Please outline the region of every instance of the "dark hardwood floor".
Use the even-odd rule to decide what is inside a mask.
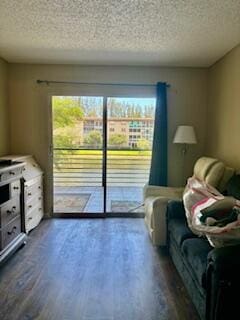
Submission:
[[[107,219],[56,219],[43,221],[39,227],[30,234],[28,244],[17,252],[0,270],[0,320],[28,320],[32,319],[51,320],[171,320],[179,319],[188,320],[195,320],[199,319],[193,306],[172,263],[166,253],[152,246],[145,228],[143,219],[111,218]]]

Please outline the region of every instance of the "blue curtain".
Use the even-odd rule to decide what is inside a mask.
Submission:
[[[157,96],[155,116],[154,131],[153,139],[152,156],[150,173],[149,180],[149,184],[152,185],[163,186],[167,186],[168,159],[167,140],[167,95],[167,83],[157,83]]]

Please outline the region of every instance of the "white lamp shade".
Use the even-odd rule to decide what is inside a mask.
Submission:
[[[174,138],[173,143],[186,144],[196,144],[197,142],[197,141],[194,128],[193,126],[181,125],[182,126],[178,126],[178,127],[175,134]]]

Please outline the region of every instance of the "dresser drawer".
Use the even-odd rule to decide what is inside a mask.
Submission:
[[[34,208],[29,212],[28,213],[25,217],[25,225],[26,231],[27,233],[34,228],[39,224],[43,216],[43,207],[44,206],[40,205]]]
[[[21,232],[21,221],[20,216],[18,216],[7,225],[3,228],[1,229],[0,234],[1,234],[0,249],[2,250],[16,238]]]
[[[40,177],[31,181],[26,182],[25,185],[25,201],[27,201],[33,197],[34,197],[36,193],[41,194],[42,192],[42,178]]]
[[[19,196],[21,192],[21,181],[19,180],[15,180],[17,181],[12,182],[10,187],[11,193],[11,198],[16,197],[14,196]]]
[[[37,201],[41,201],[43,198],[43,194],[41,190],[37,190],[37,191],[33,193],[27,197],[26,196],[25,203],[26,208],[31,205],[33,207],[35,202]]]
[[[20,215],[20,201],[19,197],[16,197],[6,202],[0,209],[0,226],[1,228],[5,226],[6,225],[17,216]]]
[[[31,211],[34,207],[38,206],[38,207],[42,206],[43,199],[42,194],[42,193],[38,191],[36,194],[31,196],[25,203],[25,212],[27,215],[27,212]]]
[[[7,171],[5,172],[0,175],[0,180],[1,182],[4,181],[15,178],[16,177],[22,174],[22,172],[23,168],[21,167],[13,169],[9,171]]]

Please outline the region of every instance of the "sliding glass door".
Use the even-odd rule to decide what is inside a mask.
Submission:
[[[115,97],[107,99],[107,109],[108,113],[107,122],[107,211],[117,215],[127,216],[131,215],[140,216],[143,211],[143,185],[148,182],[149,175],[154,124],[155,102],[155,98],[129,98]]]
[[[89,96],[52,96],[52,129],[53,151],[53,179],[54,183],[53,210],[56,215],[76,216],[105,215],[106,213],[120,216],[139,215],[143,212],[142,199],[143,186],[148,180],[150,166],[155,104],[155,98],[132,98]]]
[[[103,135],[104,131],[103,120],[103,97],[69,96],[53,96],[52,101],[53,152],[53,167],[54,189],[53,210],[55,214],[74,214],[87,214],[91,213],[102,214],[104,210],[103,166]]]

